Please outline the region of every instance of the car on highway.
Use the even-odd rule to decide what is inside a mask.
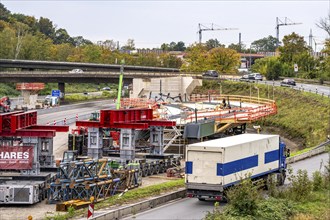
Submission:
[[[249,75],[247,74],[244,75],[238,80],[243,81],[249,81]]]
[[[252,80],[259,81],[257,80],[262,81],[263,79],[263,78],[261,74],[259,73],[250,73],[252,74],[248,74],[250,75],[248,76],[250,80]]]
[[[294,79],[283,79],[280,84],[282,86],[296,86],[296,83]]]
[[[83,73],[83,70],[81,69],[74,69],[70,71],[68,72],[70,73]]]
[[[106,87],[102,88],[102,90],[110,91],[111,90],[110,87]]]
[[[217,71],[215,70],[209,70],[203,73],[203,77],[218,77],[219,75]]]

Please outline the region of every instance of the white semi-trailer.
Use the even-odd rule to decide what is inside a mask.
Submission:
[[[284,183],[286,170],[285,145],[280,139],[278,135],[248,134],[243,134],[234,136],[207,141],[188,145],[186,149],[186,166],[185,170],[186,176],[187,197],[195,197],[200,200],[204,200],[210,198],[218,200],[222,200],[225,195],[225,190],[229,187],[239,183],[243,179],[249,176],[254,180],[266,179],[271,176],[276,179],[281,186]]]

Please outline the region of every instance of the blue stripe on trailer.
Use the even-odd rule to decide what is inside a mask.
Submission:
[[[188,174],[192,174],[193,166],[193,162],[189,161],[186,161],[185,169],[185,173]]]
[[[238,172],[244,170],[252,168],[258,166],[258,155],[254,155],[254,156],[249,157],[234,161],[223,164],[221,163],[217,163],[217,176],[224,176]]]
[[[265,152],[265,157],[264,162],[265,164],[268,163],[279,160],[279,150],[273,150],[275,151]]]
[[[261,173],[254,175],[253,175],[249,178],[253,179],[256,178],[261,177],[268,174],[277,173],[279,170],[279,168],[277,168],[272,170],[271,170]],[[223,185],[224,188],[235,185],[241,182],[241,180],[239,180],[234,182],[233,182]]]

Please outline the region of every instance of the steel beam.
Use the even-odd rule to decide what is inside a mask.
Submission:
[[[28,129],[22,129],[18,130],[14,131],[16,132],[4,131],[0,133],[0,137],[43,137],[48,138],[55,137],[56,134],[54,130],[46,130]]]
[[[69,130],[69,126],[60,126],[44,125],[33,125],[35,126],[30,126],[29,129],[44,130],[52,130],[58,132],[68,132]]]

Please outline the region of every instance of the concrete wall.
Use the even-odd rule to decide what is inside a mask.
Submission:
[[[160,78],[152,78],[148,80],[142,79],[133,79],[133,91],[130,98],[137,98],[142,95],[149,97],[150,92],[152,92],[152,97],[159,96],[160,90],[160,82],[161,80],[162,93],[166,96],[169,92],[171,97],[177,96],[179,93],[183,96],[186,92],[189,96],[195,87],[202,85],[202,79],[194,79],[191,77],[184,77],[178,76],[180,77]],[[165,101],[165,97],[164,98]]]

